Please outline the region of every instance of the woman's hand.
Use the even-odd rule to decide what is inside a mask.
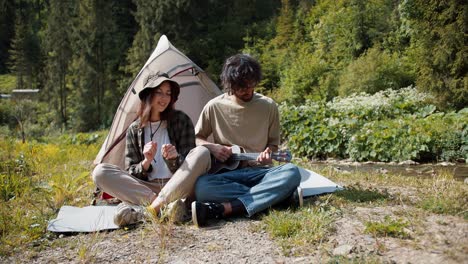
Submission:
[[[152,141],[145,144],[143,150],[144,159],[142,162],[143,169],[146,171],[149,167],[152,161],[153,160],[157,150],[157,143]]]
[[[272,164],[271,152],[272,152],[270,148],[268,147],[262,152],[261,152],[257,158],[257,161],[260,163],[264,165]]]
[[[171,144],[164,144],[162,147],[162,154],[163,158],[167,160],[171,160],[177,158],[178,154],[178,153],[175,147]]]

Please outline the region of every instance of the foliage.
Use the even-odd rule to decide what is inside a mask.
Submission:
[[[281,80],[281,89],[286,91],[287,97],[287,101],[293,103],[299,103],[303,101],[304,97],[316,101],[331,99],[333,94],[329,94],[330,90],[322,87],[321,83],[324,73],[328,72],[329,65],[326,64],[320,61],[311,54],[306,52],[302,53],[298,54],[297,58],[291,62],[291,66],[283,71],[283,77]]]
[[[120,40],[124,42],[124,37],[117,26],[116,19],[113,8],[119,3],[90,0],[88,1],[79,1],[77,13],[78,19],[74,28],[73,27],[72,48],[74,50],[73,59],[70,66],[72,73],[70,80],[74,89],[72,95],[75,99],[70,107],[71,117],[70,123],[73,128],[78,131],[89,131],[101,128],[104,125],[110,125],[110,118],[115,111],[116,101],[120,99],[122,95],[116,96],[112,90],[117,84],[117,78],[112,73],[118,66],[120,59],[123,59],[123,55],[125,46],[119,45]]]
[[[10,135],[27,140],[39,139],[41,137],[47,135],[52,135],[58,132],[58,130],[54,121],[54,114],[49,111],[49,107],[46,103],[29,100],[23,100],[13,101],[5,100],[0,102],[0,125],[7,127],[7,134],[1,135],[0,136]]]
[[[235,53],[246,52],[258,58],[262,65],[264,78],[258,88],[259,92],[266,93],[281,102],[303,103],[307,100],[330,101],[336,96],[362,92],[373,93],[389,88],[398,89],[415,83],[421,91],[434,93],[436,105],[443,111],[459,110],[467,105],[466,53],[465,36],[467,6],[458,1],[414,0],[400,1],[378,0],[352,0],[344,1],[316,0],[195,1],[183,0],[170,1],[128,0],[105,2],[93,0],[79,1],[56,1],[17,0],[1,2],[0,19],[4,27],[0,28],[0,73],[16,76],[16,88],[41,88],[41,101],[49,104],[56,124],[79,131],[89,131],[110,125],[115,110],[124,92],[153,50],[162,34],[167,35],[171,42],[211,75],[216,82],[224,59]]]
[[[67,77],[71,74],[69,68],[72,53],[71,40],[71,18],[73,17],[74,7],[62,1],[51,0],[48,7],[49,15],[44,31],[45,39],[43,43],[43,47],[45,55],[45,59],[46,75],[44,88],[41,92],[43,99],[49,101],[56,114],[56,119],[66,127],[69,117],[68,108],[70,99],[69,98],[70,88],[67,84]]]
[[[16,77],[16,89],[35,89],[41,87],[42,83],[41,74],[42,65],[40,40],[36,32],[38,32],[43,22],[39,19],[39,15],[35,16],[30,14],[37,12],[36,10],[42,10],[44,4],[40,1],[17,1],[16,4],[18,5],[15,9],[15,33],[11,41],[11,46],[8,52],[10,56],[8,62],[10,70]]]
[[[347,97],[338,97],[328,103],[322,102],[316,103],[309,100],[304,105],[298,106],[285,103],[280,105],[283,138],[287,139],[288,145],[295,155],[316,158],[325,158],[329,157],[350,158],[361,161],[371,160],[376,161],[400,161],[412,159],[424,161],[445,160],[453,160],[466,157],[466,125],[468,116],[465,111],[446,113],[437,113],[435,107],[429,103],[431,96],[418,92],[415,88],[409,87],[397,91],[393,90],[385,90],[372,95],[360,94]]]
[[[351,139],[348,146],[348,151],[349,155],[352,159],[360,161],[365,160],[390,161],[419,160],[428,161],[452,161],[458,158],[464,158],[468,154],[464,150],[467,142],[463,140],[461,136],[463,132],[467,130],[468,115],[454,113],[450,113],[446,115],[440,114],[434,114],[422,119],[416,119],[410,116],[396,120],[372,121],[364,125]]]

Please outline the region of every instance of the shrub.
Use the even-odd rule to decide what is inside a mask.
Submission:
[[[294,103],[303,103],[307,97],[308,98],[318,101],[328,99],[329,97],[327,89],[321,89],[320,85],[322,76],[329,70],[329,65],[321,61],[312,54],[305,52],[299,52],[296,59],[295,59],[288,68],[283,71],[283,75],[281,79],[281,90],[287,91],[288,96],[287,101]]]
[[[409,66],[404,63],[402,59],[395,54],[392,55],[385,52],[380,51],[379,48],[371,48],[363,55],[351,63],[345,68],[343,73],[340,78],[340,82],[338,90],[340,95],[344,96],[362,92],[373,94],[379,91],[387,89],[397,89],[414,84],[415,78]]]
[[[468,147],[466,142],[468,135],[467,126],[468,110],[463,110],[457,113],[436,113],[436,107],[428,103],[433,98],[426,94],[418,92],[414,87],[408,87],[396,91],[391,89],[379,92],[373,95],[361,94],[345,97],[338,97],[329,102],[314,102],[309,100],[300,106],[284,103],[280,104],[282,134],[294,156],[304,156],[310,158],[325,158],[329,157],[348,158],[361,161],[369,160],[376,161],[399,161],[411,159],[422,161],[448,161],[467,157]]]
[[[463,140],[462,135],[466,129],[466,125],[468,122],[468,115],[464,114],[451,113],[447,114],[438,113],[421,119],[417,119],[413,116],[394,120],[373,121],[367,124],[352,137],[348,145],[348,153],[351,159],[362,161],[366,160],[381,161],[402,161],[407,160],[430,161],[452,161],[458,158],[466,156],[466,148],[467,142]]]

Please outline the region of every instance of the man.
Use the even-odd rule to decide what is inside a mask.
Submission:
[[[221,80],[225,93],[209,101],[203,110],[195,128],[196,141],[197,145],[206,147],[215,159],[211,164],[227,161],[233,153],[233,145],[240,146],[245,153],[260,153],[255,161],[241,162],[240,166],[233,170],[222,170],[216,173],[209,173],[198,178],[195,187],[196,201],[192,203],[192,219],[195,225],[200,226],[205,225],[208,219],[219,218],[237,215],[244,215],[251,216],[289,198],[295,197],[296,202],[302,205],[302,192],[299,186],[301,178],[298,168],[292,164],[288,164],[272,167],[272,152],[277,151],[280,142],[279,115],[276,103],[270,98],[254,92],[254,88],[261,81],[261,68],[258,62],[248,55],[238,54],[227,59],[222,69]],[[206,139],[212,134],[214,144]]]

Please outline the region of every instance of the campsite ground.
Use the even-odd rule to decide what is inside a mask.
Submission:
[[[407,177],[382,173],[344,173],[329,167],[318,171],[323,175],[346,187],[345,191],[329,195],[306,199],[304,207],[298,210],[273,210],[254,219],[239,218],[211,223],[210,227],[198,229],[189,223],[184,225],[163,224],[148,222],[131,229],[59,237],[49,234],[10,256],[0,258],[0,262],[37,263],[79,262],[106,263],[311,263],[468,263],[468,211],[467,204],[468,184],[453,179],[448,173],[441,173],[430,178]]]

